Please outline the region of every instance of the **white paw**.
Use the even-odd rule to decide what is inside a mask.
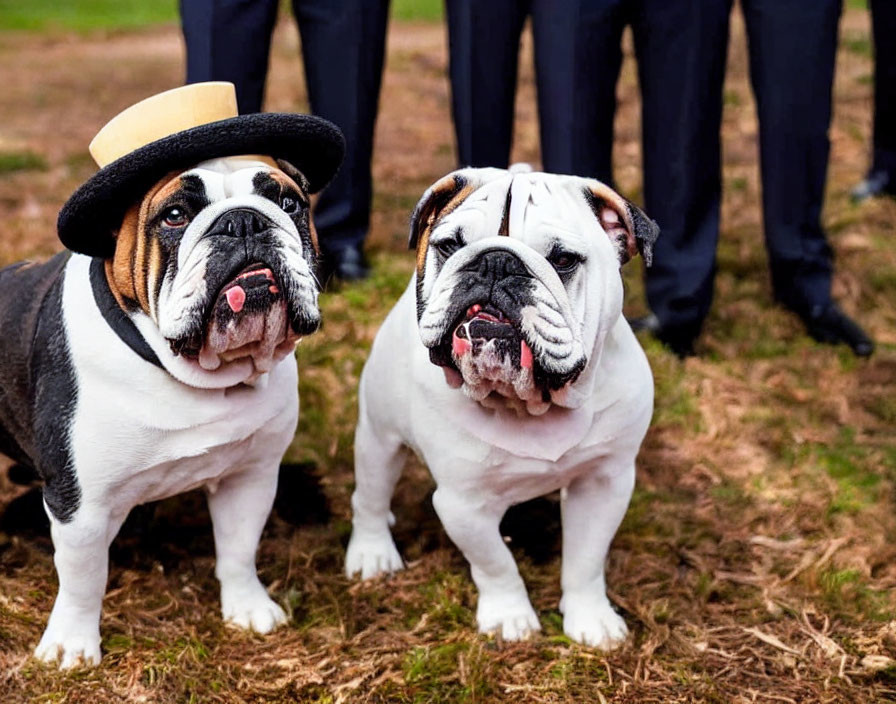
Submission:
[[[564,614],[563,625],[565,634],[574,641],[603,650],[611,650],[622,644],[627,636],[628,630],[624,621],[606,598],[584,597],[574,598],[566,595],[560,608]]]
[[[381,535],[364,535],[354,530],[347,549],[345,565],[345,573],[350,579],[360,572],[361,579],[364,580],[403,569],[404,565],[399,553],[391,537],[388,533]]]
[[[538,618],[525,593],[521,595],[504,593],[486,596],[480,595],[477,610],[477,621],[480,633],[500,633],[503,639],[507,641],[517,641],[526,639],[542,629]]]
[[[269,633],[277,627],[287,622],[287,617],[283,609],[271,599],[259,584],[258,589],[250,594],[232,595],[226,596],[222,589],[222,613],[224,620],[243,628],[261,634]]]
[[[82,632],[65,634],[49,627],[44,633],[34,653],[37,658],[47,663],[53,663],[58,661],[60,668],[67,669],[81,665],[87,666],[98,665],[101,659],[99,634],[91,635],[86,635]]]

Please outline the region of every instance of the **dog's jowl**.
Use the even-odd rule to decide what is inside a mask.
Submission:
[[[255,550],[275,495],[279,463],[294,434],[298,415],[297,370],[293,349],[298,339],[318,327],[317,285],[311,267],[315,255],[309,220],[308,193],[321,187],[320,174],[311,185],[297,164],[260,156],[226,156],[242,149],[253,155],[266,146],[279,157],[271,135],[281,129],[275,117],[246,116],[267,142],[236,133],[230,145],[213,126],[181,124],[168,139],[135,146],[139,159],[126,155],[103,167],[66,205],[60,218],[60,236],[72,249],[43,264],[19,264],[0,270],[0,451],[36,469],[44,482],[44,504],[50,519],[60,591],[35,655],[63,666],[100,661],[100,608],[106,584],[109,546],[132,506],[201,487],[206,489],[213,524],[223,617],[264,634],[286,620],[283,610],[270,598],[255,573]],[[338,130],[320,121],[336,148],[327,160],[325,179],[335,172],[342,146]],[[233,117],[222,129],[245,128],[244,118]],[[196,159],[186,169],[175,166],[185,160]]]
[[[346,572],[368,578],[403,567],[390,533],[390,501],[408,446],[425,460],[438,486],[432,500],[446,531],[467,558],[479,593],[477,620],[481,632],[498,632],[506,641],[524,638],[541,628],[511,554],[498,530],[507,507],[559,489],[562,497],[563,548],[561,609],[566,635],[585,644],[609,649],[624,640],[627,626],[606,598],[604,566],[609,546],[627,508],[635,479],[635,459],[653,411],[653,382],[647,360],[623,315],[620,267],[639,251],[648,262],[658,227],[638,209],[598,181],[566,176],[488,169],[464,169],[448,175],[425,192],[412,217],[411,246],[417,249],[417,268],[413,280],[379,331],[361,378],[359,419],[355,440],[356,489],[353,496],[353,531],[346,558]]]

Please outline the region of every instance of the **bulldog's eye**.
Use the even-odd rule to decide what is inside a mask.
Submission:
[[[464,242],[460,233],[460,227],[454,234],[454,237],[450,239],[444,239],[432,245],[442,259],[446,259],[464,246]]]
[[[569,274],[581,263],[582,259],[578,254],[568,252],[562,251],[554,251],[547,257],[548,261],[560,275]]]
[[[189,219],[184,210],[178,207],[171,207],[163,213],[163,221],[166,226],[173,228],[178,228],[183,227],[187,224]]]
[[[281,198],[280,205],[281,209],[286,213],[291,215],[296,213],[299,209],[299,202],[295,199],[289,196],[284,196]]]
[[[452,240],[446,240],[438,243],[434,245],[435,249],[442,258],[447,259],[461,247],[459,242]]]

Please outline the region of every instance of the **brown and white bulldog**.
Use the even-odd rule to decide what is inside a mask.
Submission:
[[[108,547],[132,506],[201,487],[206,488],[214,529],[223,618],[264,634],[285,621],[284,611],[271,599],[255,573],[255,551],[275,495],[279,462],[294,435],[298,415],[297,370],[293,350],[297,340],[319,327],[318,286],[311,269],[316,248],[309,218],[308,185],[299,170],[266,157],[229,157],[208,161],[161,179],[125,212],[108,259],[65,252],[42,264],[19,264],[0,270],[0,451],[34,468],[45,482],[44,501],[51,525],[60,590],[36,655],[47,661],[59,659],[63,667],[100,660],[99,616],[106,584]]]

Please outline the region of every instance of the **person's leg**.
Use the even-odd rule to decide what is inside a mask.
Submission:
[[[870,0],[875,51],[874,106],[874,124],[873,128],[874,154],[873,169],[887,170],[896,182],[896,4],[891,0]]]
[[[871,344],[858,327],[836,309],[831,300],[832,252],[821,223],[821,215],[830,145],[828,134],[832,112],[832,94],[838,25],[843,0],[742,0],[748,36],[750,72],[758,110],[764,231],[775,298],[802,318],[813,336],[825,342],[848,342],[858,354],[871,354]]]
[[[445,0],[449,45],[449,71],[451,87],[452,114],[457,144],[458,165],[463,166],[506,168],[509,161],[513,129],[514,104],[521,30],[528,12],[529,0]]]
[[[268,65],[271,33],[276,19],[278,0],[180,0],[182,26],[186,48],[186,83],[209,81],[229,81],[235,83],[240,114],[261,111]]]
[[[330,258],[340,278],[362,278],[367,272],[359,253],[368,230],[372,192],[371,162],[374,132],[384,59],[386,30],[388,17],[388,0],[294,0],[293,5],[300,33],[311,112],[335,123],[346,136],[346,155],[340,171],[318,200],[314,218],[323,255]]]
[[[870,0],[874,46],[874,102],[872,163],[867,177],[853,192],[853,197],[859,200],[883,194],[896,195],[896,40],[896,4],[891,0]]]
[[[637,0],[632,20],[642,99],[642,117],[645,211],[660,225],[660,235],[654,246],[653,265],[645,270],[647,302],[656,319],[654,334],[681,356],[689,354],[711,306],[720,216],[721,174],[720,131],[731,0]]]
[[[609,185],[613,184],[612,165],[613,123],[616,105],[616,85],[622,60],[621,39],[626,22],[624,0],[533,0],[532,17],[542,159],[545,171],[597,178]]]

